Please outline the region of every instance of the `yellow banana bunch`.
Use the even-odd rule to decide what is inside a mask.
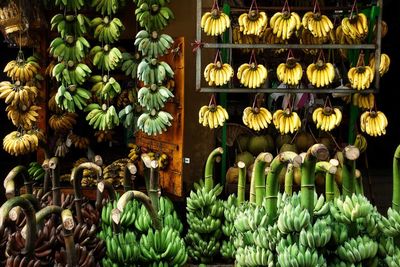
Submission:
[[[39,118],[39,115],[37,111],[41,109],[39,106],[31,105],[33,106],[20,105],[22,106],[18,105],[14,106],[10,105],[6,108],[8,118],[10,119],[15,126],[19,127],[21,126],[25,129],[32,129],[35,125]]]
[[[386,73],[389,71],[390,64],[391,62],[390,58],[387,54],[383,53],[382,52],[380,61],[379,72],[381,77]],[[375,59],[374,55],[370,58],[369,65],[373,72],[374,74],[375,72]]]
[[[299,38],[300,44],[311,45],[320,45],[324,43],[325,43],[327,38],[321,37],[316,37],[307,29],[302,28],[300,36]],[[312,55],[316,55],[318,53],[318,49],[303,49],[304,52]]]
[[[354,45],[361,44],[362,42],[362,40],[358,39],[354,39],[344,33],[340,24],[336,29],[335,34],[336,43],[342,44],[345,45]],[[340,49],[341,55],[345,58],[347,58],[347,49]]]
[[[348,78],[351,84],[352,88],[359,90],[362,90],[367,89],[370,87],[370,83],[374,80],[374,73],[371,67],[367,66],[358,66],[360,67],[355,67],[351,68],[348,72]]]
[[[375,99],[374,94],[370,93],[371,94],[366,94],[356,93],[353,95],[352,102],[353,100],[353,105],[358,107],[359,108],[369,110],[373,108],[374,107]]]
[[[268,109],[261,107],[260,108],[256,107],[255,108],[251,107],[246,107],[244,110],[242,118],[244,125],[245,125],[251,129],[258,131],[265,129],[267,129],[272,120],[272,115]]]
[[[317,129],[320,129],[324,131],[330,131],[340,125],[342,118],[342,113],[338,108],[324,107],[325,108],[320,107],[315,109],[312,115],[313,122],[316,124]]]
[[[141,152],[141,147],[135,144],[131,143],[129,143],[128,146],[130,149],[128,156],[131,161],[134,162],[140,158]]]
[[[355,141],[353,145],[359,149],[360,153],[362,153],[366,151],[368,145],[367,142],[366,138],[361,134],[357,134]]]
[[[49,125],[51,129],[58,133],[63,132],[67,132],[71,130],[76,123],[76,119],[78,115],[76,113],[66,112],[65,113],[55,114],[52,115],[49,120]]]
[[[4,137],[3,142],[3,149],[8,153],[14,156],[25,155],[29,153],[35,152],[37,150],[39,143],[39,137],[35,133],[30,131],[29,132],[25,132],[23,133],[18,131],[14,131]]]
[[[332,83],[335,77],[335,71],[334,66],[330,63],[326,63],[321,60],[319,60],[315,63],[313,63],[308,66],[306,71],[308,80],[310,81],[312,85],[316,86],[317,88],[326,86]]]
[[[199,115],[199,123],[206,127],[209,127],[210,129],[217,128],[224,125],[225,121],[229,119],[229,116],[227,112],[222,106],[218,105],[205,105],[200,108]]]
[[[305,13],[305,14],[302,19],[302,24],[304,28],[308,30],[316,37],[327,37],[329,33],[334,27],[333,23],[331,21],[326,15],[322,15],[319,11],[315,13],[310,11],[310,12]]]
[[[13,60],[8,63],[3,71],[8,74],[6,75],[16,81],[26,82],[32,80],[40,70],[40,67],[36,60],[32,57],[28,58],[26,61],[18,57],[17,60]]]
[[[272,28],[268,28],[264,30],[261,37],[261,41],[262,43],[271,44],[286,44],[288,43],[287,40],[283,40],[283,39],[274,34]],[[276,49],[273,51],[277,54],[279,54],[286,51],[288,49],[282,48],[280,49]]]
[[[21,85],[20,81],[16,81],[15,83],[12,83],[8,81],[2,81],[4,82],[0,82],[0,98],[6,99],[5,100],[5,104],[9,104],[14,106],[18,104],[23,105],[29,106],[36,98],[38,94],[38,89],[35,85],[30,86],[26,85],[25,86]]]
[[[239,20],[240,31],[245,35],[255,35],[260,36],[262,32],[266,27],[268,22],[267,16],[265,12],[259,12],[255,10],[251,10],[250,12],[241,14],[239,17],[238,22]]]
[[[211,12],[207,12],[202,16],[201,21],[201,27],[207,35],[216,36],[220,35],[225,32],[226,29],[230,27],[230,20],[229,16],[222,12],[217,9],[213,9]]]
[[[234,71],[232,67],[229,64],[225,63],[224,64],[219,61],[215,62],[217,63],[211,63],[207,65],[204,71],[204,76],[206,81],[208,82],[209,86],[221,86],[227,84],[233,76],[234,75]]]
[[[283,82],[284,84],[291,85],[295,86],[298,85],[302,77],[303,73],[302,66],[293,58],[289,58],[286,63],[281,63],[277,68],[277,76],[280,82]]]
[[[379,111],[365,111],[361,116],[360,120],[360,124],[362,132],[366,132],[368,135],[376,137],[377,136],[385,135],[386,133],[386,128],[388,124],[388,121],[386,117],[383,112]]]
[[[242,34],[244,33],[240,31],[240,26],[238,25],[236,25],[232,27],[232,39],[234,44],[259,44],[260,42],[260,37],[255,35],[248,35]],[[251,49],[247,48],[240,49],[245,53],[251,52]],[[256,49],[257,53],[261,52],[264,50],[262,49]]]
[[[270,22],[270,26],[273,30],[273,33],[277,35],[278,38],[282,38],[284,40],[288,40],[296,30],[299,30],[302,24],[299,15],[294,12],[284,11],[282,12],[278,12],[274,14],[271,18]]]
[[[386,22],[382,20],[381,22],[382,28],[381,34],[381,38],[384,38],[388,32],[388,26]],[[377,24],[375,24],[374,27],[374,36],[377,36]]]
[[[242,85],[249,88],[257,88],[261,86],[266,81],[268,74],[267,70],[263,65],[259,64],[257,64],[253,62],[254,63],[247,64],[249,63],[242,64],[239,68],[237,73],[237,77]]]
[[[350,17],[352,18],[347,17],[343,18],[342,22],[341,23],[343,33],[353,39],[363,39],[367,36],[368,32],[368,21],[366,15],[362,13],[360,13]]]
[[[292,111],[288,108],[284,110],[280,109],[275,111],[272,118],[274,124],[277,130],[282,134],[294,133],[296,131],[301,127],[301,120],[297,113]]]

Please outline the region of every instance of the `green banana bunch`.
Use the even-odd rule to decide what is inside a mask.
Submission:
[[[325,202],[325,198],[324,195],[320,195],[320,196],[315,203],[314,208],[314,209],[313,213],[314,217],[319,217],[324,216],[328,214],[330,210],[330,202]]]
[[[55,38],[50,44],[50,53],[53,57],[58,59],[58,61],[67,61],[65,62],[71,61],[75,63],[82,61],[85,57],[87,53],[90,46],[89,42],[82,36],[76,38],[71,35],[67,35],[65,38],[59,37]]]
[[[321,248],[326,246],[330,240],[331,238],[332,233],[332,229],[330,227],[330,223],[331,223],[330,219],[319,219],[311,226],[310,226],[306,229],[302,229],[300,233],[299,240],[299,242],[302,246],[307,247],[311,249]]]
[[[298,266],[303,267],[310,266],[321,267],[326,266],[326,262],[325,258],[321,255],[319,255],[317,251],[297,244],[296,242],[291,245],[285,246],[278,246],[278,263],[282,266]]]
[[[92,0],[91,6],[96,8],[96,12],[100,12],[103,15],[111,15],[117,13],[117,12],[121,5],[122,0]]]
[[[349,232],[348,234],[348,229],[346,225],[342,223],[336,222],[332,222],[331,226],[332,228],[332,234],[331,239],[335,245],[339,245],[344,243],[344,242],[348,240]]]
[[[98,75],[94,75],[96,76],[92,76],[90,80],[94,83],[94,84],[91,89],[92,93],[102,99],[108,100],[112,99],[118,95],[121,91],[121,87],[119,83],[116,80],[116,79],[107,75],[102,76]]]
[[[360,218],[365,218],[368,214],[372,213],[374,209],[368,200],[364,196],[360,195],[353,194],[351,198],[348,195],[343,201],[341,197],[334,200],[334,205],[331,204],[330,211],[336,221],[341,222],[348,224],[355,221]]]
[[[378,253],[380,257],[382,257],[393,256],[397,254],[398,250],[394,243],[394,239],[391,237],[382,236],[379,241],[378,248]]]
[[[138,119],[137,124],[138,128],[148,135],[154,135],[161,134],[164,132],[162,131],[167,131],[167,126],[172,126],[171,122],[173,118],[168,112],[162,111],[157,111],[154,109],[149,112],[146,112],[140,115]]]
[[[241,233],[244,233],[248,231],[252,232],[257,230],[260,227],[266,227],[267,225],[268,215],[265,207],[263,206],[256,206],[252,205],[247,208],[238,212],[234,223],[234,226],[237,231]]]
[[[62,61],[54,66],[52,73],[52,76],[55,77],[58,82],[60,82],[65,85],[80,85],[84,83],[89,76],[91,72],[90,68],[85,64],[81,63],[76,64],[72,61],[67,61],[69,62]]]
[[[108,71],[113,70],[117,67],[122,59],[122,54],[119,49],[115,47],[111,48],[108,44],[102,47],[100,46],[96,46],[92,48],[89,55],[94,58],[93,59],[93,65],[94,65],[100,70]]]
[[[132,105],[128,105],[124,108],[120,110],[118,115],[120,120],[125,128],[129,128],[129,127],[133,126],[134,120],[134,108]]]
[[[398,251],[396,255],[392,256],[387,256],[385,260],[386,264],[390,267],[400,267],[400,251]]]
[[[162,84],[167,77],[173,78],[174,74],[174,73],[170,66],[165,62],[164,61],[160,61],[155,58],[149,59],[146,58],[142,60],[138,66],[137,75],[140,81],[143,81],[145,85],[158,84]]]
[[[220,249],[220,244],[219,240],[223,232],[219,229],[210,235],[202,235],[196,232],[191,229],[189,229],[185,239],[187,247],[188,254],[190,258],[196,261],[200,261],[204,263],[212,262],[213,258],[217,255]]]
[[[174,41],[170,35],[164,34],[160,35],[157,31],[153,31],[151,34],[145,30],[142,30],[137,33],[134,45],[138,46],[138,50],[143,54],[141,55],[151,58],[157,58],[164,55],[168,54],[169,50],[173,46]]]
[[[109,44],[113,43],[119,40],[121,33],[125,28],[123,24],[120,19],[115,17],[111,20],[108,16],[106,16],[103,18],[98,17],[92,20],[90,24],[92,28],[95,28],[94,33],[94,38],[98,38],[99,42]]]
[[[134,55],[129,54],[131,53],[125,52],[123,53],[122,54],[122,61],[121,70],[124,72],[126,76],[130,76],[132,79],[136,79],[137,75],[137,71],[138,65],[139,64],[141,60],[141,56],[140,53],[134,53]]]
[[[85,1],[83,0],[55,0],[55,5],[60,7],[60,9],[67,9],[67,11],[75,11],[79,10],[85,5]]]
[[[43,180],[45,173],[45,171],[39,163],[35,162],[32,162],[29,164],[28,173],[31,179],[32,180],[36,182],[41,181]]]
[[[148,1],[143,1],[138,7],[135,11],[136,19],[139,23],[141,27],[145,28],[148,31],[158,31],[164,29],[168,24],[171,19],[174,19],[174,16],[170,8],[166,7],[164,1],[158,1],[158,3],[148,3]]]
[[[139,245],[133,232],[129,231],[125,233],[115,233],[111,236],[106,239],[106,249],[107,247],[106,257],[102,261],[103,266],[115,266],[114,263],[118,266],[131,266],[136,264],[139,260],[141,255]]]
[[[92,104],[87,105],[84,111],[88,113],[86,117],[86,119],[93,128],[97,130],[110,130],[119,125],[119,118],[114,106],[109,106],[108,108],[106,104],[100,105],[96,103],[92,103]]]
[[[63,110],[65,110],[69,112],[75,112],[75,107],[76,107],[80,110],[87,106],[88,102],[89,102],[91,97],[91,93],[87,90],[83,88],[77,87],[76,85],[72,85],[66,86],[62,84],[58,89],[56,94],[55,96],[55,100],[58,106]]]
[[[162,230],[157,230],[149,229],[147,234],[141,236],[140,241],[140,250],[143,258],[146,263],[146,266],[183,266],[186,262],[188,257],[184,241],[179,235],[179,232],[172,228],[163,226]]]
[[[222,256],[224,258],[228,260],[234,259],[236,254],[236,249],[234,243],[234,239],[233,237],[229,237],[228,240],[223,240],[220,249],[220,253]]]
[[[179,218],[172,201],[169,198],[162,196],[159,199],[159,210],[158,214],[162,221],[163,226],[171,228],[177,231],[179,232],[177,233],[182,233],[183,229],[183,225],[180,219]]]
[[[223,240],[220,251],[221,255],[226,259],[234,259],[236,251],[234,244],[234,237],[235,233],[234,222],[236,217],[237,203],[237,199],[234,195],[230,195],[227,200],[223,202],[224,208],[224,221],[222,226],[222,230],[224,235],[227,240]]]
[[[51,30],[57,29],[58,32],[61,36],[61,38],[65,38],[69,35],[82,36],[87,33],[87,30],[90,24],[90,21],[85,15],[81,14],[74,15],[56,14],[56,15],[52,17],[50,24],[51,24]]]
[[[386,235],[390,237],[396,237],[400,235],[400,216],[399,212],[394,209],[390,207],[387,212],[387,218],[383,216],[382,217],[380,221],[378,223],[380,230]]]
[[[276,251],[276,247],[281,239],[282,239],[282,235],[277,225],[275,223],[273,226],[269,225],[268,228],[262,227],[258,228],[253,234],[253,238],[254,244],[258,247],[272,251]]]
[[[300,205],[293,206],[291,203],[288,203],[283,209],[278,218],[277,225],[282,234],[288,234],[294,232],[301,232],[301,230],[306,228],[310,223],[311,220],[310,215],[307,210]]]
[[[366,138],[361,134],[357,134],[354,144],[354,146],[358,148],[360,151],[360,153],[364,153],[367,149],[368,145]]]
[[[243,248],[241,247],[237,250],[236,259],[238,266],[267,266],[271,267],[275,266],[274,263],[274,256],[272,252],[266,249],[259,247],[247,246]]]
[[[158,110],[164,107],[166,102],[171,98],[174,97],[174,96],[171,91],[167,88],[163,86],[158,86],[155,84],[150,85],[152,86],[145,86],[141,88],[138,92],[138,101],[141,106],[144,107],[149,110],[155,109]]]
[[[356,238],[352,238],[343,244],[338,247],[336,252],[340,259],[349,263],[360,263],[365,260],[374,258],[378,251],[378,243],[373,240],[369,237],[365,235],[366,236],[359,236]]]
[[[135,221],[135,228],[139,233],[144,234],[148,232],[151,227],[152,221],[151,223],[151,219],[145,207],[142,205],[138,211],[136,220]]]

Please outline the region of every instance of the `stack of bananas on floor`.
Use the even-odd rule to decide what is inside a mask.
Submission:
[[[251,129],[258,131],[265,129],[267,129],[272,120],[272,116],[271,112],[267,109],[263,107],[246,107],[243,112],[242,120],[244,124],[245,125]]]
[[[244,13],[239,16],[238,20],[240,28],[240,31],[245,35],[255,35],[260,36],[262,32],[266,28],[268,21],[268,19],[266,13],[261,11],[262,12],[255,10],[251,10],[247,13]]]
[[[388,125],[388,121],[384,113],[380,111],[376,111],[372,110],[373,111],[366,111],[361,115],[360,120],[360,127],[362,132],[366,132],[368,135],[376,137],[378,136],[385,135],[386,133],[386,128]]]
[[[29,165],[28,172],[31,179],[32,180],[36,182],[42,182],[43,179],[45,174],[45,171],[41,165],[37,162],[30,162]]]
[[[332,63],[327,62],[327,63],[321,60],[319,60],[315,63],[310,64],[307,68],[306,74],[308,79],[312,85],[317,87],[318,88],[330,85],[334,80],[335,76],[335,69]]]
[[[355,89],[360,90],[369,89],[370,85],[374,79],[374,73],[371,67],[369,66],[360,66],[356,67],[352,67],[348,72],[348,78],[351,84],[351,87]]]
[[[134,0],[137,7],[135,11],[136,19],[140,26],[144,28],[148,31],[158,31],[162,30],[170,23],[173,18],[174,20],[174,15],[170,8],[166,6],[166,3],[170,1],[166,0],[157,0],[153,1],[147,0]]]
[[[146,112],[140,115],[137,121],[137,125],[139,129],[148,135],[157,135],[162,134],[162,133],[167,131],[169,129],[166,127],[172,126],[172,122],[173,118],[170,113],[163,111],[157,111],[153,108],[150,112]]]
[[[212,36],[218,36],[222,34],[230,27],[231,23],[230,19],[228,15],[221,11],[220,11],[218,7],[213,7],[213,9],[209,12],[205,12],[202,17],[201,20],[201,27],[207,35]]]
[[[303,27],[311,32],[315,37],[319,37],[319,38],[328,36],[328,35],[332,29],[333,30],[334,26],[330,19],[325,15],[323,15],[319,12],[311,12],[311,11],[305,13],[302,19],[302,23]]]
[[[357,13],[359,14],[354,14],[349,18],[350,17],[345,17],[342,19],[341,26],[343,33],[353,39],[357,39],[362,40],[368,35],[368,21],[366,15],[362,13]]]
[[[364,153],[367,149],[368,145],[366,138],[361,134],[357,134],[353,145],[359,149],[360,153]]]
[[[81,186],[84,187],[91,187],[96,186],[97,182],[97,175],[95,171],[88,169],[84,169],[82,175]],[[90,160],[86,158],[80,158],[73,163],[73,168],[77,167],[81,164],[86,162],[90,162]],[[67,179],[65,182],[71,183],[70,178],[67,178]]]
[[[172,37],[166,34],[159,34],[156,30],[150,33],[145,30],[140,30],[135,37],[135,41],[134,45],[138,47],[138,51],[142,53],[143,56],[152,58],[156,58],[164,55],[169,53],[169,51],[174,43]]]
[[[206,105],[201,107],[199,111],[199,123],[205,127],[209,127],[210,129],[217,128],[224,125],[225,121],[229,119],[229,116],[226,110],[226,109],[219,105],[209,104],[211,105]]]
[[[383,53],[381,55],[380,61],[379,72],[380,76],[382,76],[389,71],[390,63],[390,58],[387,54]],[[372,55],[369,61],[369,65],[371,68],[373,73],[375,73],[376,64],[374,55]]]
[[[294,12],[291,12],[286,10],[282,12],[278,12],[273,15],[270,20],[270,26],[273,30],[273,34],[277,35],[278,38],[283,38],[281,39],[286,40],[290,39],[293,34],[294,33],[301,28],[302,25],[301,20],[298,14]]]
[[[249,88],[257,88],[264,84],[266,80],[268,75],[268,71],[267,70],[263,65],[252,62],[251,64],[246,63],[242,64],[239,68],[237,73],[237,77],[242,85]]]
[[[125,175],[125,167],[131,160],[127,158],[123,158],[117,160],[106,166],[103,170],[103,177],[104,181],[112,185],[117,187],[123,184],[123,180]]]
[[[128,146],[130,149],[128,156],[128,157],[132,162],[136,162],[139,158],[140,160],[141,152],[141,147],[135,144],[131,143],[129,143]]]
[[[283,83],[290,86],[297,86],[300,82],[303,74],[303,70],[301,64],[297,62],[295,58],[291,57],[287,59],[286,63],[282,63],[278,65],[276,73],[277,73],[278,80]]]
[[[234,75],[234,71],[232,67],[227,63],[223,63],[220,61],[218,61],[214,63],[209,63],[205,68],[204,73],[204,77],[209,86],[222,86],[228,83]]]
[[[272,117],[272,120],[274,124],[276,129],[282,134],[283,134],[293,133],[300,129],[302,123],[300,118],[296,112],[292,111],[288,108],[284,109],[286,110],[279,109],[275,111]]]
[[[313,112],[312,117],[313,121],[316,125],[316,129],[320,129],[323,131],[330,131],[339,126],[341,122],[342,118],[342,113],[339,108],[325,107],[317,107]]]
[[[224,203],[224,221],[222,226],[222,230],[226,240],[223,240],[220,249],[221,256],[227,260],[231,260],[235,258],[236,250],[234,244],[234,236],[235,232],[234,223],[236,218],[236,214],[238,206],[238,202],[236,196],[231,194]]]
[[[354,93],[352,97],[352,101],[353,105],[359,107],[360,109],[369,110],[373,108],[375,103],[375,97],[373,93],[366,94],[358,93]]]

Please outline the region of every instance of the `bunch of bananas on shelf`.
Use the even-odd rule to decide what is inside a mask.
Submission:
[[[22,85],[20,81],[16,81],[14,84],[8,81],[2,81],[0,84],[0,98],[5,99],[5,103],[14,106],[18,104],[28,106],[33,103],[38,95],[38,88],[33,85]]]
[[[273,30],[273,34],[277,35],[278,38],[283,38],[281,39],[286,40],[290,39],[293,34],[294,33],[301,28],[302,24],[301,20],[298,14],[294,12],[286,11],[282,11],[284,12],[278,12],[273,15],[270,20],[270,26]]]
[[[30,162],[29,164],[28,173],[31,179],[36,182],[39,182],[43,180],[45,174],[45,170],[43,169],[42,165],[37,162]]]
[[[368,144],[366,138],[361,134],[357,134],[353,145],[359,149],[360,153],[361,153],[365,152],[368,146]]]
[[[282,63],[278,65],[277,70],[277,76],[280,82],[281,82],[287,85],[296,86],[300,83],[303,74],[303,70],[301,64],[297,62],[295,58],[291,57],[287,59],[286,63]]]
[[[67,138],[71,141],[71,143],[74,147],[78,149],[85,150],[89,147],[90,141],[87,137],[83,137],[71,132],[68,136]]]
[[[98,75],[96,75],[91,77],[90,81],[94,83],[94,84],[91,89],[92,93],[101,99],[112,99],[118,95],[121,91],[121,87],[114,77],[111,77],[107,75],[102,76]]]
[[[109,106],[105,104],[100,105],[96,103],[92,103],[87,106],[83,111],[88,112],[86,119],[93,128],[97,130],[110,130],[119,125],[119,118],[115,108],[113,105]]]
[[[280,37],[276,37],[278,36],[274,34],[272,28],[267,28],[267,29],[263,31],[260,42],[263,43],[263,42],[267,44],[287,44],[287,40],[284,40]],[[288,49],[284,48],[280,48],[282,49],[275,49],[273,50],[275,54],[279,54],[284,52]]]
[[[85,15],[81,14],[74,15],[68,14],[63,14],[59,13],[52,17],[51,21],[50,22],[51,26],[51,30],[53,30],[57,29],[61,37],[62,38],[66,38],[67,34],[74,33],[78,36],[82,36],[87,33],[89,27],[90,21]]]
[[[373,93],[365,94],[360,93],[356,93],[354,94],[353,95],[352,102],[354,106],[356,106],[362,109],[369,110],[373,108],[375,103],[375,97]]]
[[[333,30],[334,26],[330,19],[325,15],[323,15],[319,12],[311,12],[311,11],[305,13],[302,19],[302,23],[303,27],[311,32],[315,37],[319,37],[319,38],[328,36],[329,32]]]
[[[218,36],[222,34],[226,31],[226,29],[230,27],[231,23],[229,16],[224,13],[218,9],[214,8],[209,12],[204,13],[201,19],[201,27],[207,35],[212,36]]]
[[[14,125],[18,127],[21,126],[25,129],[31,129],[37,124],[39,117],[38,110],[42,109],[38,106],[34,105],[29,106],[21,105],[22,106],[18,105],[14,106],[10,105],[6,107],[7,117],[11,120]]]
[[[374,79],[374,73],[371,67],[367,66],[360,66],[358,67],[352,67],[348,72],[348,78],[351,84],[352,88],[359,90],[369,89],[370,85]]]
[[[123,158],[121,159],[115,160],[115,161],[108,165],[103,169],[103,177],[104,181],[114,186],[119,186],[123,184],[123,180],[125,175],[125,167],[131,160],[127,158]],[[124,220],[120,222],[123,227],[129,226],[122,223],[130,220]]]
[[[110,44],[115,42],[119,40],[121,33],[125,28],[123,24],[119,18],[115,17],[112,20],[110,17],[106,16],[102,18],[100,17],[96,18],[91,21],[91,27],[94,28],[94,38],[96,38],[102,43]]]
[[[381,55],[380,61],[379,72],[380,76],[382,76],[389,71],[390,63],[390,58],[387,54],[383,53]],[[375,56],[371,56],[371,57],[369,61],[369,67],[371,67],[373,73],[375,73]]]
[[[226,110],[222,106],[218,105],[205,105],[200,108],[199,113],[199,123],[205,127],[209,127],[210,129],[217,128],[224,125],[225,121],[229,119],[229,116]]]
[[[56,78],[57,81],[67,85],[82,85],[90,75],[92,71],[90,69],[86,64],[82,63],[77,63],[76,65],[73,61],[69,61],[67,62],[63,61],[59,63],[53,68],[52,76]]]
[[[78,115],[75,113],[69,112],[66,112],[62,113],[57,113],[52,115],[49,119],[49,124],[50,128],[54,130],[56,132],[63,133],[68,131],[71,130],[76,123],[76,119]]]
[[[70,112],[75,112],[75,108],[78,108],[80,110],[84,109],[87,105],[91,98],[91,92],[81,87],[77,87],[76,85],[72,85],[66,86],[63,84],[61,84],[57,91],[55,97],[55,101],[58,106],[63,110]]]
[[[103,15],[111,15],[117,13],[118,10],[124,2],[125,1],[113,0],[93,0],[91,4],[92,7],[95,7],[96,11],[96,12],[100,12]]]
[[[39,59],[35,56],[28,57],[25,61],[23,54],[19,53],[17,59],[12,61],[8,62],[4,69],[4,71],[7,75],[10,78],[15,81],[19,81],[23,83],[28,82],[34,79],[37,74],[39,73],[40,67],[38,63]]]
[[[137,33],[135,40],[135,45],[142,54],[144,56],[151,58],[156,58],[164,55],[168,53],[172,46],[174,41],[170,35],[164,34],[159,34],[156,30],[150,33],[146,30],[142,30]]]
[[[67,61],[78,62],[82,61],[85,57],[90,47],[89,42],[82,36],[76,38],[72,35],[68,35],[64,38],[60,37],[55,38],[50,44],[50,54],[59,61]]]
[[[217,63],[211,63],[207,65],[204,71],[204,77],[209,86],[222,86],[228,83],[234,75],[234,71],[232,67],[227,63],[223,63],[219,61],[215,62]]]
[[[310,81],[312,85],[316,86],[318,88],[330,85],[334,80],[335,76],[335,69],[332,63],[327,62],[327,63],[322,60],[319,60],[315,63],[313,63],[308,66],[306,72],[308,80]]]
[[[13,131],[4,137],[3,142],[3,149],[8,153],[15,156],[25,155],[36,151],[39,145],[40,136],[35,133],[36,132],[30,131],[25,131],[21,132],[17,131]]]
[[[303,28],[302,27],[301,32],[299,35],[299,40],[300,44],[309,45],[320,45],[326,43],[328,38],[320,37],[316,37],[308,30]],[[319,51],[318,49],[303,49],[303,50],[306,54],[317,55]],[[330,34],[334,35],[333,30]]]
[[[174,20],[174,15],[170,8],[166,6],[166,1],[162,0],[158,0],[152,2],[148,1],[144,1],[137,5],[137,9],[135,10],[136,20],[140,26],[144,28],[148,31],[158,31],[164,29],[173,18]]]
[[[174,72],[170,66],[165,62],[163,61],[159,61],[159,60],[155,58],[147,59],[146,58],[142,60],[142,61],[138,66],[138,70],[137,75],[139,79],[139,80],[143,81],[145,85],[158,84],[162,84],[167,77],[173,78],[174,74]]]
[[[313,121],[316,125],[317,129],[321,129],[323,131],[330,131],[339,126],[341,122],[342,118],[342,112],[337,108],[327,107],[329,106],[325,107],[319,107],[314,110],[312,116]]]
[[[111,142],[113,140],[113,136],[115,132],[111,130],[106,130],[104,131],[97,131],[94,133],[94,137],[95,137],[97,142],[100,143],[107,142]]]
[[[364,39],[368,34],[368,21],[366,15],[362,13],[358,13],[349,18],[350,17],[344,17],[342,20],[341,24],[343,33],[353,39]]]
[[[120,50],[116,47],[112,47],[108,44],[107,44],[102,47],[103,46],[96,46],[91,49],[90,54],[93,58],[93,65],[97,67],[100,70],[108,71],[115,70],[120,63],[122,59],[122,54]]]
[[[386,128],[388,124],[388,121],[384,113],[380,111],[366,111],[361,115],[360,120],[360,127],[362,132],[366,132],[368,135],[376,137],[377,136],[385,135],[386,133]]]
[[[145,107],[149,110],[154,109],[158,110],[164,107],[165,106],[165,102],[169,100],[170,98],[174,97],[170,90],[163,86],[157,86],[156,84],[152,84],[152,85],[147,87],[145,86],[141,88],[138,92],[138,100],[139,104],[143,107]]]
[[[240,27],[239,25],[236,25],[232,26],[232,42],[235,44],[259,44],[261,41],[260,37],[255,35],[248,35],[242,34],[244,33],[240,31]],[[240,50],[243,51],[245,53],[251,52],[251,49],[247,48],[242,49]],[[256,49],[255,51],[258,53],[263,51],[263,49]]]
[[[282,134],[293,133],[300,129],[301,125],[301,120],[297,113],[293,111],[292,111],[288,108],[284,109],[286,110],[279,109],[275,111],[272,117],[272,120],[274,124],[276,129]]]
[[[252,10],[247,13],[244,13],[240,15],[238,21],[239,21],[240,31],[244,33],[242,34],[249,35],[255,35],[260,36],[262,32],[266,27],[267,26],[268,20],[266,13],[261,11],[261,12],[254,10]]]
[[[131,161],[134,162],[140,158],[141,154],[141,147],[135,144],[131,143],[129,143],[128,146],[130,149],[128,156]]]
[[[243,85],[249,88],[257,88],[264,84],[267,78],[268,74],[268,72],[266,68],[261,64],[257,64],[253,62],[249,64],[247,63],[242,64],[239,68],[237,73],[237,77],[242,85]]]
[[[174,118],[168,112],[162,111],[157,111],[154,109],[149,112],[145,112],[138,117],[137,124],[138,128],[148,135],[154,135],[161,134],[166,131],[167,131],[167,127],[172,126],[171,122]]]
[[[124,75],[129,76],[133,79],[136,79],[137,75],[137,70],[138,66],[141,61],[141,55],[138,53],[134,53],[134,55],[131,54],[127,52],[123,52],[125,53],[122,53],[122,61],[121,70],[126,74]]]
[[[250,107],[246,107],[243,112],[242,120],[244,124],[245,125],[251,129],[258,131],[265,129],[267,129],[272,120],[272,116],[271,112],[267,109],[263,107],[254,107],[256,108]]]

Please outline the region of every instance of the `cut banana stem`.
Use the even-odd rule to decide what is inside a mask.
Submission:
[[[334,178],[338,168],[339,163],[336,159],[332,159],[328,162],[317,162],[315,169],[316,172],[324,172],[325,174],[325,196],[327,201],[329,201],[333,200],[335,196],[334,189]]]
[[[8,174],[4,180],[3,184],[5,189],[6,189],[6,195],[8,199],[13,197],[17,194],[17,190],[19,191],[20,187],[15,188],[15,185],[17,185],[16,180],[17,179],[21,176],[24,181],[24,184],[26,188],[26,192],[29,194],[33,194],[33,182],[30,177],[27,168],[24,166],[21,165],[14,167]],[[15,181],[14,182],[14,189],[12,186],[13,183],[7,183],[11,180]]]
[[[65,246],[66,248],[67,258],[67,262],[68,266],[78,266],[77,256],[76,254],[74,238],[73,231],[75,227],[75,224],[73,219],[72,212],[68,209],[66,209],[61,212],[61,216],[64,234],[63,234]]]
[[[314,206],[315,182],[315,167],[318,160],[325,160],[329,157],[329,152],[326,146],[322,144],[316,144],[311,147],[308,150],[303,163],[301,167],[301,203],[302,207],[308,210],[311,216],[313,214]]]
[[[125,165],[124,172],[123,186],[125,192],[133,189],[133,182],[135,175],[137,172],[137,168],[133,163],[129,163]],[[133,179],[132,181],[132,177],[133,175]]]
[[[43,229],[45,219],[52,215],[52,214],[61,215],[62,209],[60,206],[50,205],[51,206],[47,206],[37,212],[36,212],[35,216],[36,224],[36,231],[39,231],[42,227]],[[26,236],[27,226],[25,225],[21,231],[22,236],[25,238],[26,238]]]
[[[393,188],[392,205],[392,209],[398,212],[400,212],[400,171],[399,167],[400,151],[400,144],[396,149],[394,154],[393,161],[393,167],[392,165],[393,171]]]
[[[96,198],[96,201],[95,205],[98,210],[99,210],[103,207],[101,205],[102,203],[104,192],[107,192],[109,200],[110,201],[114,201],[116,198],[116,192],[113,186],[109,183],[103,180],[97,183],[97,191],[99,192],[98,196],[101,196],[98,198]]]
[[[49,190],[49,184],[51,180],[50,180],[51,178],[49,166],[49,159],[45,159],[42,164],[42,168],[43,168],[45,172],[44,176],[43,185],[43,194],[47,193]]]
[[[218,156],[222,155],[224,151],[223,151],[222,147],[217,147],[219,148],[214,149],[209,155],[206,162],[205,169],[205,176],[204,181],[207,192],[211,190],[214,186],[213,176],[214,168],[214,163],[217,157]]]
[[[360,170],[356,169],[355,172],[355,193],[357,194],[364,195],[364,193],[363,180],[362,175]]]
[[[158,161],[156,160],[152,160],[150,166],[151,166],[150,171],[150,181],[148,194],[151,200],[153,206],[156,212],[158,213],[159,209],[159,170]]]
[[[348,146],[344,148],[343,155],[342,178],[342,192],[343,196],[347,196],[351,197],[354,192],[355,194],[355,162],[358,158],[360,154],[359,149],[354,146]]]
[[[240,204],[244,202],[245,200],[245,196],[246,178],[246,165],[244,162],[240,161],[237,164],[237,165],[239,169],[238,179],[237,198],[238,204]]]
[[[289,196],[291,196],[293,191],[293,187],[294,173],[294,168],[292,163],[288,163],[285,175],[285,193]]]
[[[60,173],[59,162],[57,157],[52,157],[49,161],[49,166],[52,183],[53,200],[52,198],[52,200],[54,205],[61,206],[61,198],[60,179]]]
[[[253,168],[251,172],[250,190],[250,193],[249,202],[255,204],[256,202],[256,193],[255,178],[255,174],[254,170],[255,164],[252,164]],[[266,167],[264,172],[264,176],[267,177],[268,173],[269,173],[270,169],[269,167]],[[271,158],[273,159],[273,157],[271,154]],[[269,163],[268,165],[270,165]]]
[[[267,152],[268,153],[263,153],[259,154],[259,155],[256,160],[255,159],[253,174],[254,172],[254,177],[256,200],[256,204],[257,206],[261,206],[264,199],[265,198],[266,190],[265,168],[270,164],[273,159],[272,155],[271,154]]]

